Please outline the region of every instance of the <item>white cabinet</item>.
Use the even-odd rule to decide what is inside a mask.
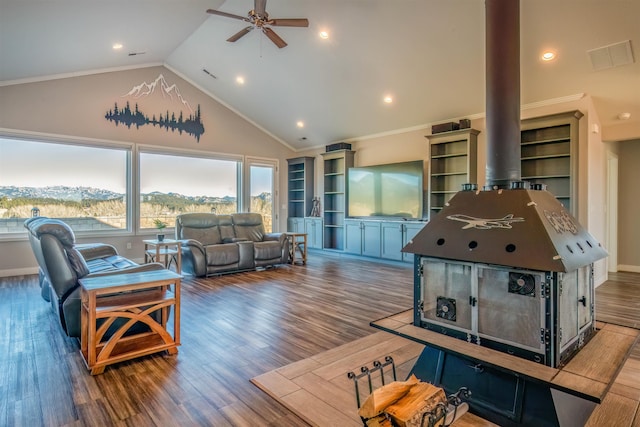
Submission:
[[[403,253],[401,249],[425,226],[426,222],[418,221],[390,221],[381,223],[381,258],[410,262],[413,262],[413,254]]]
[[[381,251],[381,225],[380,221],[370,221],[355,219],[346,219],[344,222],[345,231],[344,252],[354,254],[375,257],[380,257]]]
[[[308,248],[319,249],[323,249],[323,225],[321,217],[304,217],[304,227],[302,232],[305,232],[307,235],[307,242]]]
[[[289,217],[287,223],[287,231],[297,233],[305,233],[305,219],[303,218],[293,217]]]

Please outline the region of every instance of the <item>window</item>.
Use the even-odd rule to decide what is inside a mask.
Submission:
[[[128,217],[129,198],[127,189],[131,155],[131,146],[116,146],[93,147],[65,142],[43,141],[4,137],[0,136],[0,234],[24,233],[23,220],[36,214],[64,220],[77,232],[96,232],[126,230],[130,229]]]
[[[277,162],[261,159],[247,158],[247,162],[249,167],[249,197],[250,203],[248,208],[249,212],[260,213],[263,218],[263,224],[267,233],[273,232],[274,226],[274,188],[274,177],[276,176]]]
[[[130,233],[136,230],[149,231],[155,227],[154,220],[160,220],[172,227],[178,214],[192,212],[210,212],[225,214],[242,211],[258,211],[264,215],[266,223],[271,223],[273,204],[272,200],[274,167],[264,160],[244,178],[251,181],[251,191],[260,191],[253,198],[242,184],[243,157],[145,146],[104,142],[98,147],[87,142],[64,140],[54,137],[38,140],[24,136],[0,135],[0,236],[5,237],[24,233],[24,221],[35,214],[63,220],[77,233]],[[257,198],[263,203],[256,206]],[[248,192],[243,198],[242,191]]]
[[[239,177],[242,164],[241,158],[203,157],[203,153],[164,152],[142,149],[139,154],[140,198],[140,229],[154,228],[153,221],[157,218],[172,227],[175,223],[175,217],[181,213],[196,212],[212,212],[220,214],[228,214],[238,211]]]

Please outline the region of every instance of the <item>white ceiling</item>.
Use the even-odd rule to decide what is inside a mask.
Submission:
[[[290,46],[278,50],[263,34],[255,30],[234,44],[224,41],[248,24],[241,21],[204,13],[209,7],[244,16],[253,6],[253,0],[0,0],[0,85],[109,70],[163,64],[296,150],[479,114],[485,110],[484,57],[484,0],[268,0],[266,8],[272,18],[309,18],[310,28],[273,27]],[[616,126],[618,113],[629,112],[640,129],[640,0],[521,0],[521,102],[526,105],[583,93],[592,96],[603,126]],[[630,39],[635,59],[633,64],[594,72],[586,51]],[[553,62],[544,64],[538,58],[544,48],[553,48],[559,55]],[[381,102],[384,94],[391,94],[395,101],[390,106]],[[125,49],[116,53],[110,48],[114,42],[121,42]],[[331,38],[322,41],[318,36],[319,30],[328,30]],[[246,79],[243,87],[234,82],[238,74]],[[298,120],[306,122],[303,130],[295,127]],[[128,56],[129,52],[146,52],[142,55]],[[203,68],[217,77],[205,75]]]

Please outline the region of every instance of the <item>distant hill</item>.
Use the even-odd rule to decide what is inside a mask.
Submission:
[[[90,187],[75,187],[61,186],[39,187],[26,187],[0,186],[0,198],[5,197],[8,199],[49,199],[80,202],[87,200],[99,201],[116,200],[123,200],[126,194],[113,192],[108,190]],[[222,203],[226,204],[235,202],[236,198],[231,196],[218,197],[202,196],[187,196],[176,193],[169,193],[151,192],[153,193],[142,194],[142,202],[159,204],[192,203]],[[271,193],[262,193],[256,198],[271,201]]]
[[[79,202],[85,200],[122,200],[125,194],[117,193],[108,190],[89,187],[72,187],[62,186],[40,187],[25,187],[3,186],[0,189],[0,197],[4,196],[11,199],[24,198],[54,199]]]

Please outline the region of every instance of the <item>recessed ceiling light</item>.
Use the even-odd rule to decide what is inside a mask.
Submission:
[[[327,39],[329,38],[329,34],[328,32],[323,30],[319,32],[319,37],[323,39]]]
[[[623,112],[618,114],[618,119],[621,120],[626,120],[630,119],[631,115],[631,113],[627,112]]]
[[[556,58],[556,53],[553,51],[549,50],[542,52],[541,59],[544,61],[551,61]]]
[[[240,85],[244,85],[245,82],[244,77],[240,76],[237,76],[236,79],[236,83]]]
[[[386,95],[385,97],[384,95],[383,101],[388,104],[392,103],[393,101],[393,100],[392,96],[388,95]]]
[[[123,48],[123,44],[119,43],[114,43],[112,46],[113,50],[119,50]]]
[[[305,125],[303,121],[297,121],[296,126],[299,128],[303,128]]]

